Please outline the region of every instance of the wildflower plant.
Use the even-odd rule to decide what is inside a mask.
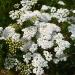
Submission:
[[[71,49],[72,44],[71,41],[75,40],[75,25],[71,22],[73,14],[74,14],[74,10],[67,9],[65,6],[67,4],[63,2],[58,0],[57,3],[60,7],[61,6],[60,8],[58,8],[52,5],[50,6],[51,5],[40,4],[39,0],[23,0],[19,2],[21,3],[19,4],[15,4],[14,7],[18,9],[14,10],[13,10],[9,12],[9,17],[16,21],[16,23],[8,26],[3,29],[4,28],[0,27],[0,40],[4,40],[6,43],[8,53],[7,53],[4,64],[5,69],[9,69],[7,70],[14,69],[15,71],[19,71],[19,74],[22,75],[29,75],[33,74],[38,75],[42,75],[46,72],[47,73],[46,69],[47,70],[50,70],[50,65],[49,65],[51,62],[57,65],[59,63],[65,61],[67,61],[68,55],[69,54],[65,51]],[[19,58],[17,56],[17,52],[21,53],[21,54]],[[40,5],[41,5],[39,9],[36,9],[36,6]],[[63,28],[67,34],[65,35],[63,32]],[[64,28],[62,27],[63,25],[64,27]],[[73,44],[74,46],[75,44],[75,43]],[[63,9],[62,7],[63,6]]]

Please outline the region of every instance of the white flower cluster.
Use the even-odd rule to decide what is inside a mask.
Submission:
[[[39,35],[37,39],[37,42],[38,46],[41,46],[41,48],[46,49],[53,47],[54,43],[52,42],[54,42],[52,38],[53,36],[56,32],[60,32],[60,28],[54,24],[50,23],[43,23],[45,22],[38,24],[40,25],[38,31],[39,31]]]
[[[70,24],[72,25],[68,27],[69,32],[73,33],[71,35],[71,37],[74,41],[75,37],[75,24]]]
[[[22,0],[21,3],[21,4],[23,7],[21,9],[17,10],[13,11],[15,10],[13,10],[9,12],[10,16],[13,20],[16,19],[17,19],[18,24],[22,24],[25,20],[27,20],[32,16],[34,16],[30,14],[31,12],[30,10],[31,6],[37,3],[37,0]],[[32,13],[32,14],[33,14],[34,13]],[[19,20],[19,18],[20,18],[20,19]]]
[[[33,52],[37,51],[37,44],[33,43],[32,44],[29,49],[30,52],[35,53]]]
[[[52,54],[47,51],[43,51],[43,53],[47,61],[51,61],[52,59]]]
[[[56,51],[55,57],[58,59],[54,59],[54,62],[57,63],[60,61],[64,60],[65,62],[67,58],[64,54],[64,51],[65,49],[70,47],[70,43],[67,41],[63,40],[64,38],[62,34],[60,33],[59,33],[55,36],[54,37],[54,38],[57,44],[57,47],[54,48],[55,53]]]
[[[70,10],[61,8],[59,9],[55,12],[54,13],[55,9],[56,8],[51,8],[54,9],[52,13],[51,12],[51,16],[57,18],[59,23],[61,22],[68,21],[68,17],[67,16],[69,15],[69,11]]]
[[[24,44],[23,44],[21,48],[20,46],[21,51],[26,52],[27,52],[30,47],[31,47],[32,43],[32,41],[27,41],[23,39],[22,40]]]
[[[48,62],[46,61],[45,60],[40,54],[36,53],[33,55],[32,65],[36,68],[33,69],[33,73],[35,73],[37,75],[42,75],[44,72],[43,68],[48,66]]]
[[[42,11],[46,11],[46,10],[50,9],[50,7],[45,5],[43,5],[41,9]]]
[[[38,53],[34,53],[33,57],[32,64],[34,67],[47,67],[48,65],[47,66],[47,61],[45,61],[45,59]]]
[[[37,75],[42,75],[44,72],[43,68],[46,67],[48,67],[48,62],[38,53],[36,53],[32,54],[28,52],[26,55],[23,55],[24,61],[28,64],[31,59],[32,58],[33,58],[32,63],[33,68],[34,66],[33,73],[35,73]]]
[[[11,18],[14,19],[16,19],[18,24],[22,24],[20,25],[24,24],[22,23],[28,20],[33,20],[31,21],[39,20],[45,22],[47,22],[51,20],[51,18],[56,18],[60,24],[61,21],[62,22],[67,21],[68,17],[67,17],[69,14],[69,10],[67,9],[62,8],[58,9],[55,8],[57,7],[52,7],[44,5],[43,5],[40,11],[36,10],[33,11],[29,10],[25,10],[27,9],[23,6],[21,9],[17,10],[13,11],[15,10],[10,11],[10,13],[9,13]],[[47,10],[49,9],[50,13],[47,13],[43,11]],[[29,0],[27,0],[27,1],[28,1]]]
[[[14,11],[10,11],[9,13],[11,18],[12,17],[13,20],[20,17],[19,16],[18,13],[19,15],[19,11],[16,10],[14,13]]]
[[[39,67],[38,68],[34,68],[33,70],[33,74],[34,73],[37,75],[42,75],[44,72],[43,68]]]
[[[23,44],[20,48],[21,51],[24,52],[23,55],[23,59],[24,63],[29,64],[29,63],[32,64],[33,68],[33,73],[37,75],[41,75],[44,74],[44,68],[47,68],[50,61],[55,61],[53,62],[57,64],[60,61],[66,61],[67,57],[67,55],[65,55],[64,51],[65,49],[70,47],[70,43],[68,41],[64,40],[64,37],[62,33],[61,35],[61,28],[59,27],[60,26],[51,22],[52,18],[56,18],[59,24],[60,24],[60,22],[68,21],[67,18],[68,20],[69,10],[67,9],[61,8],[57,9],[54,7],[52,7],[44,5],[42,7],[39,12],[39,10],[37,10],[31,11],[30,9],[32,5],[33,5],[38,2],[36,1],[38,0],[22,0],[21,3],[23,7],[21,9],[13,11],[10,11],[10,16],[12,19],[16,19],[19,26],[19,23],[22,28],[21,29],[22,33],[23,31],[23,36],[19,36],[21,35],[15,32],[15,28],[13,28],[10,26],[6,27],[4,30],[1,28],[0,27],[1,36],[5,38],[5,39],[10,37],[15,40],[15,41],[20,40],[24,43]],[[25,27],[23,29],[23,23],[27,21],[31,21],[33,22],[33,26]],[[72,35],[75,35],[74,32],[74,26],[70,27],[69,26],[70,33],[71,31]],[[53,49],[54,54],[52,54],[51,49]],[[46,12],[44,11],[48,10],[51,12]],[[63,5],[62,1],[61,3],[60,1],[59,3]]]
[[[49,65],[47,63],[51,61],[52,59],[55,63],[59,63],[58,62],[63,60],[66,61],[67,57],[64,53],[64,51],[65,49],[70,47],[70,43],[69,42],[64,40],[64,36],[59,32],[61,31],[60,27],[59,27],[54,24],[50,23],[40,22],[40,24],[39,22],[37,26],[36,24],[37,28],[37,32],[38,32],[36,37],[34,38],[37,38],[37,44],[33,43],[32,42],[33,41],[30,41],[32,39],[29,40],[30,42],[28,42],[28,44],[23,47],[23,51],[24,49],[26,52],[26,47],[27,45],[27,49],[32,53],[26,53],[26,55],[23,55],[24,61],[24,62],[29,63],[29,61],[32,61],[32,65],[36,68],[33,69],[33,73],[35,73],[37,75],[41,75],[43,72],[43,67],[47,67]],[[52,55],[50,52],[44,50],[48,49],[52,49],[50,48],[54,46],[54,43],[58,44],[56,45],[58,46],[54,48],[54,49],[55,54],[56,52],[55,57],[53,60]],[[43,54],[45,56],[45,60],[39,53],[38,55],[37,47],[42,47],[40,48],[44,49]],[[30,59],[33,58],[33,60]],[[43,64],[44,63],[46,64]],[[45,65],[47,66],[44,66]]]
[[[6,69],[10,70],[10,69],[15,67],[17,65],[18,61],[17,59],[12,57],[9,55],[8,55],[6,59],[5,58],[5,62],[4,65]]]
[[[62,1],[58,1],[58,4],[63,5],[64,5],[66,4]]]
[[[5,40],[9,38],[13,38],[11,39],[14,40],[19,41],[20,36],[21,35],[15,32],[15,28],[14,28],[10,26],[6,27],[3,31],[3,29],[0,30],[2,31],[1,36],[0,38],[5,39]]]
[[[33,26],[28,27],[21,30],[24,32],[23,37],[23,38],[27,40],[31,40],[32,36],[33,38],[37,31],[37,28]]]
[[[29,59],[30,61],[32,56],[31,53],[28,52],[26,55],[23,55],[24,61],[24,62],[29,63]]]
[[[36,1],[38,0],[22,0],[21,3],[22,5],[25,9],[26,10],[30,9],[32,5],[33,5],[38,2]]]
[[[75,15],[75,10],[73,10],[72,11]]]

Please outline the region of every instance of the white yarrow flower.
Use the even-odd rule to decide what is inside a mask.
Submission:
[[[65,4],[63,1],[59,1],[58,4],[62,5],[66,5]]]
[[[43,11],[45,11],[49,9],[51,7],[44,5],[43,5],[41,9]]]
[[[71,37],[74,41],[75,37],[75,25],[73,23],[72,25],[68,27],[69,32],[73,33],[71,35]]]
[[[33,43],[32,44],[29,49],[30,52],[34,53],[37,49],[37,44]]]
[[[32,37],[34,37],[37,31],[37,28],[33,26],[28,27],[21,30],[24,32],[23,37],[23,38],[27,40],[31,40]]]

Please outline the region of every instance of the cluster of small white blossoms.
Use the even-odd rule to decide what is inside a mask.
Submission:
[[[63,40],[64,38],[63,35],[61,33],[59,33],[58,34],[54,36],[54,38],[57,44],[57,47],[54,48],[54,50],[57,53],[55,55],[56,58],[54,59],[53,60],[55,63],[58,63],[59,61],[63,61],[63,60],[66,61],[67,60],[67,56],[66,55],[64,55],[64,51],[65,49],[70,47],[70,43],[68,41]],[[57,58],[57,59],[56,59]]]
[[[70,24],[72,25],[68,27],[69,32],[71,32],[71,39],[74,40],[75,40],[75,24]]]
[[[54,41],[53,36],[58,32],[60,32],[60,28],[54,24],[50,23],[40,22],[39,25],[40,25],[38,29],[39,34],[38,34],[37,38],[37,42],[38,46],[41,46],[41,48],[46,49],[53,47],[54,43]]]
[[[32,16],[28,19],[31,20],[31,18],[35,18],[33,20],[34,24],[34,26],[27,27],[21,30],[24,32],[22,39],[23,38],[24,40],[28,40],[27,43],[25,43],[21,49],[23,51],[29,50],[28,51],[24,56],[23,54],[24,62],[26,62],[28,65],[29,61],[32,61],[32,66],[34,67],[33,72],[34,73],[37,75],[42,75],[44,73],[44,69],[42,68],[46,67],[47,69],[48,65],[48,61],[49,63],[52,59],[55,63],[58,63],[60,61],[64,61],[62,60],[66,61],[67,57],[64,53],[64,51],[65,49],[70,47],[70,43],[67,41],[65,41],[63,35],[60,33],[61,29],[60,27],[55,24],[51,23],[48,23],[49,20],[51,20],[51,16],[47,13],[44,12],[42,13],[37,10],[33,12],[30,13],[32,14],[26,15],[28,16],[33,14],[31,13],[36,13]],[[53,56],[51,52],[46,50],[49,49],[50,49],[54,46],[55,42],[57,45],[58,46],[54,48],[54,52],[56,52],[54,60],[52,57]],[[43,55],[45,56],[45,60],[43,57],[41,54],[41,53],[38,52],[38,47],[41,47],[43,50]],[[37,43],[34,43],[34,45],[33,45],[33,41],[31,40],[34,36],[37,40]],[[35,19],[35,22],[34,20]]]
[[[58,1],[58,4],[63,5],[64,5],[66,4],[62,1]]]
[[[56,9],[56,7],[52,7],[44,5],[43,5],[41,9],[41,11],[36,10],[32,11],[30,9],[26,9],[26,7],[24,6],[18,10],[13,11],[15,10],[13,10],[9,12],[10,16],[13,20],[16,19],[17,23],[22,25],[23,23],[24,22],[28,20],[31,20],[35,22],[35,20],[39,20],[42,21],[47,22],[51,20],[51,18],[56,18],[60,24],[60,22],[63,22],[68,20],[68,17],[67,17],[69,14],[69,10],[67,9],[62,8]],[[49,8],[50,12],[48,13],[47,13],[43,11],[48,10]],[[36,3],[35,1],[34,5]],[[29,0],[27,0],[27,1],[28,1]],[[31,2],[30,1],[30,3],[31,3]],[[21,2],[21,4],[22,4],[22,3]],[[27,6],[28,8],[28,5]]]
[[[43,53],[47,61],[51,61],[52,59],[52,54],[51,53],[47,51],[43,51]]]
[[[64,51],[65,49],[70,47],[70,43],[68,41],[64,40],[64,37],[62,33],[61,35],[61,28],[57,25],[53,23],[50,23],[50,22],[52,18],[56,18],[58,22],[58,23],[68,21],[69,10],[67,9],[62,8],[58,9],[57,9],[54,7],[52,7],[44,5],[42,6],[40,11],[38,10],[31,11],[30,9],[32,5],[33,5],[38,2],[36,1],[38,0],[22,0],[21,3],[23,7],[21,9],[17,10],[10,11],[10,16],[13,20],[16,19],[18,24],[22,26],[22,25],[25,21],[29,20],[33,22],[33,26],[26,27],[21,30],[23,32],[23,36],[21,37],[19,36],[21,35],[15,32],[15,28],[13,28],[10,26],[6,27],[4,30],[1,28],[0,27],[1,36],[5,39],[11,37],[13,39],[15,39],[15,41],[20,40],[24,43],[23,44],[21,48],[20,46],[20,50],[25,53],[23,53],[23,61],[27,64],[31,63],[33,67],[33,72],[31,72],[37,75],[41,75],[44,74],[44,68],[48,68],[49,67],[48,64],[51,60],[52,61],[57,64],[60,61],[66,61],[67,57],[67,55],[65,55]],[[55,58],[53,55],[51,51],[51,49],[53,49],[54,47]],[[49,13],[45,12],[46,10],[50,10],[50,12]],[[34,38],[35,38],[35,41],[31,39]],[[71,30],[69,31],[73,32]],[[40,51],[41,48],[41,53]],[[71,29],[73,28],[69,28]]]
[[[37,2],[37,0],[22,0],[21,3],[21,4],[25,9],[26,10],[30,9],[32,5],[36,4]]]
[[[24,56],[23,54],[24,62],[29,63],[30,59],[31,61],[32,54],[30,52],[26,53]]]
[[[28,27],[21,30],[24,32],[23,37],[23,38],[27,40],[31,40],[32,36],[33,38],[36,33],[37,29],[37,27],[33,26]]]
[[[0,39],[5,39],[5,40],[9,38],[13,38],[11,39],[13,40],[19,41],[20,36],[21,35],[15,32],[15,28],[11,27],[13,26],[9,26],[5,28],[6,29],[1,28],[1,35]]]
[[[33,73],[35,73],[37,75],[42,75],[44,72],[43,68],[46,67],[48,67],[48,62],[38,53],[34,53],[33,57],[32,64],[35,68],[33,69]]]
[[[27,11],[30,10],[31,6],[37,3],[37,0],[23,0],[20,2],[22,6],[22,8],[18,10],[13,11],[15,10],[10,11],[10,13],[9,13],[11,18],[14,20],[15,19],[17,19],[18,25],[20,23],[21,25],[23,21],[24,23],[24,21],[29,19],[29,18],[34,14],[30,15],[31,11]],[[29,15],[29,16],[28,17],[28,15]],[[20,16],[20,17],[19,18],[19,16]]]
[[[4,67],[5,65],[5,68],[9,70],[17,65],[18,61],[17,58],[15,58],[10,55],[8,55],[5,60]]]
[[[68,17],[67,16],[69,15],[69,11],[70,10],[61,8],[56,11],[56,8],[54,7],[52,7],[51,11],[52,9],[51,14],[51,16],[57,18],[59,23],[61,22],[68,21]]]

